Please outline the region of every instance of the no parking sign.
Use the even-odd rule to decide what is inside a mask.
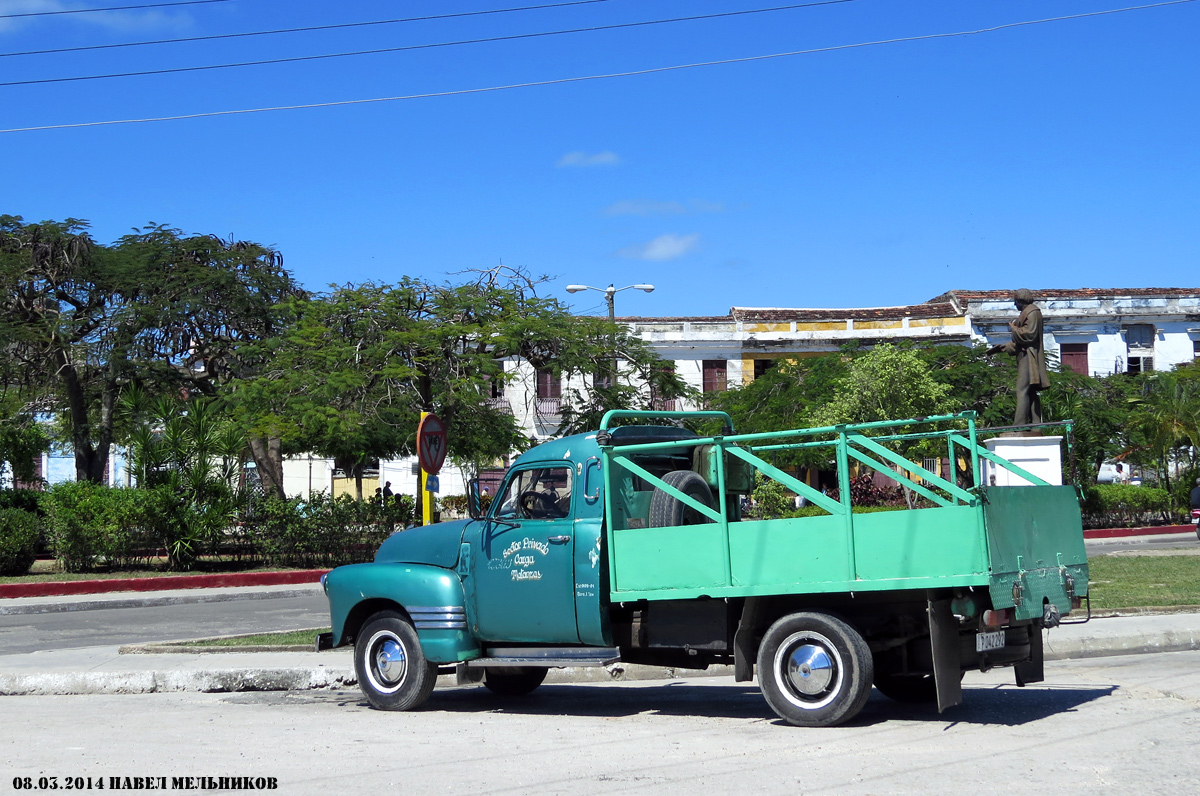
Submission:
[[[446,429],[442,421],[435,415],[431,413],[424,415],[420,422],[417,433],[417,450],[418,460],[423,471],[431,475],[438,473],[445,460],[447,450]]]

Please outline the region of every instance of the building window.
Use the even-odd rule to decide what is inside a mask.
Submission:
[[[772,359],[754,359],[754,377],[756,380],[765,374],[775,364],[776,360]]]
[[[1060,349],[1060,361],[1063,369],[1085,376],[1089,375],[1088,348],[1089,343],[1062,343]]]
[[[537,396],[539,400],[553,400],[558,401],[561,397],[561,379],[557,377],[548,369],[537,369]]]
[[[725,391],[728,387],[727,372],[727,360],[704,360],[702,364],[702,389],[704,393]]]
[[[1155,327],[1150,324],[1135,324],[1126,327],[1124,331],[1127,348],[1127,372],[1132,374],[1152,371],[1155,339]]]
[[[677,407],[675,399],[664,398],[653,382],[651,382],[649,392],[650,408],[655,411],[676,411]],[[673,375],[675,372],[675,362],[666,362],[658,366],[658,371],[665,375]]]
[[[1193,358],[1200,358],[1200,340],[1193,340]]]
[[[1153,357],[1141,357],[1132,355],[1128,358],[1127,371],[1128,375],[1153,371]]]

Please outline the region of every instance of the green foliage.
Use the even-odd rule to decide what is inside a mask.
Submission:
[[[686,393],[687,387],[638,339],[600,319],[575,317],[556,300],[537,296],[534,281],[512,269],[496,269],[463,284],[436,284],[408,277],[393,285],[371,283],[336,288],[326,294],[289,301],[289,322],[281,335],[243,347],[240,352],[249,369],[234,385],[230,408],[252,437],[280,438],[282,452],[310,451],[333,458],[341,470],[358,473],[369,461],[413,453],[420,412],[434,411],[447,425],[450,457],[475,469],[528,444],[512,413],[491,399],[493,386],[518,377],[514,363],[551,370],[556,377],[603,372],[615,354],[624,360],[627,379],[650,385],[635,389],[628,385],[573,396],[563,417],[563,433],[580,424],[597,422],[603,409],[632,405],[647,389],[666,399]]]
[[[42,491],[33,489],[0,489],[0,509],[9,508],[14,508],[41,515],[43,514],[41,507],[41,499],[44,494]]]
[[[75,454],[77,480],[102,481],[117,432],[115,406],[121,392],[136,384],[152,394],[179,394],[181,389],[210,393],[239,366],[233,349],[247,341],[272,335],[275,328],[275,305],[296,290],[277,253],[252,243],[226,242],[212,236],[187,235],[164,226],[148,226],[109,246],[99,245],[87,233],[87,222],[75,219],[26,225],[20,217],[0,215],[0,372],[8,383],[19,386],[26,400],[59,413]]]
[[[158,512],[157,535],[167,553],[170,568],[187,570],[202,552],[219,548],[238,512],[245,504],[245,496],[238,486],[245,440],[240,429],[228,419],[218,415],[213,401],[201,398],[184,401],[166,395],[151,402],[141,391],[132,390],[124,394],[121,405],[131,424],[132,467],[142,485],[156,487],[173,497],[168,511]]]
[[[380,544],[392,533],[412,521],[412,504],[393,502],[385,506],[375,503],[357,501],[345,494],[333,499],[321,494],[306,502],[298,499],[283,499],[267,496],[259,505],[254,520],[247,524],[247,531],[258,554],[271,566],[334,566],[371,560]]]
[[[39,521],[37,515],[31,512],[16,508],[0,508],[0,576],[15,576],[25,574],[34,562],[39,541]]]
[[[765,477],[760,473],[756,473],[756,485],[752,494],[753,508],[752,513],[754,517],[766,519],[781,517],[793,511],[792,493],[779,482]]]
[[[837,381],[833,399],[813,412],[808,419],[812,426],[830,426],[843,423],[863,423],[921,417],[943,413],[950,408],[947,399],[952,387],[934,379],[929,365],[912,349],[882,343],[850,361],[844,375]]]
[[[0,473],[7,466],[16,481],[30,482],[36,477],[34,461],[49,448],[50,441],[44,428],[28,413],[13,416],[0,416]]]
[[[1145,524],[1149,521],[1168,519],[1171,500],[1166,490],[1144,486],[1134,486],[1126,484],[1098,484],[1084,487],[1084,501],[1082,506],[1085,527],[1132,527]]]
[[[68,482],[53,486],[46,494],[43,505],[47,512],[46,525],[49,544],[61,567],[68,572],[82,572],[101,566],[123,566],[136,559],[139,552],[154,545],[155,530],[159,528],[164,505],[164,495],[146,490],[112,488],[88,482]]]

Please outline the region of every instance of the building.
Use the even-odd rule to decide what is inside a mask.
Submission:
[[[734,307],[724,316],[648,317],[618,317],[669,362],[684,380],[701,392],[713,392],[750,383],[779,359],[810,357],[833,352],[853,340],[865,345],[906,340],[929,344],[992,344],[1009,340],[1008,322],[1018,316],[1009,291],[952,290],[920,304],[870,308],[830,309]],[[1071,371],[1096,376],[1167,369],[1193,360],[1200,352],[1200,288],[1147,288],[1105,289],[1035,289],[1036,302],[1043,312],[1045,349]],[[562,402],[583,385],[579,378],[559,380],[516,363],[508,363],[515,377],[492,397],[515,415],[532,438],[539,439],[554,435]]]

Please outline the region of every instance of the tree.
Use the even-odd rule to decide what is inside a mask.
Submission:
[[[809,421],[813,426],[825,426],[843,423],[863,423],[928,416],[948,412],[951,407],[947,400],[952,387],[935,379],[928,364],[913,350],[884,343],[878,345],[849,362],[845,374],[837,381],[834,398],[811,413]]]
[[[0,310],[0,356],[27,396],[45,398],[52,409],[63,416],[74,452],[78,480],[103,481],[115,432],[117,402],[123,389],[137,383],[153,394],[193,392],[212,394],[237,366],[232,356],[235,346],[274,333],[276,305],[297,289],[277,253],[256,244],[221,240],[212,236],[184,236],[180,231],[156,224],[130,234],[111,246],[98,245],[87,233],[87,222],[76,219],[27,225],[19,216],[0,216]]]
[[[361,471],[368,461],[412,453],[420,412],[436,412],[447,425],[450,457],[471,467],[496,459],[528,444],[511,414],[488,404],[492,384],[514,377],[505,360],[552,370],[557,375],[593,372],[612,356],[609,322],[573,316],[556,300],[536,295],[537,282],[518,270],[502,268],[478,273],[462,284],[438,284],[407,277],[394,285],[368,284],[335,288],[326,294],[289,301],[289,322],[280,336],[243,347],[239,353],[250,371],[235,383],[230,406],[264,451],[268,440],[278,441],[270,457],[307,450],[335,458],[336,466],[355,475],[361,499]],[[647,374],[662,389],[680,395],[686,388],[680,381],[653,375],[661,362],[640,342],[618,333],[620,352],[638,373]]]

